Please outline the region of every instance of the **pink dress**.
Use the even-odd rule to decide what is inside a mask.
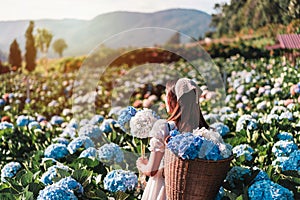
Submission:
[[[142,200],[166,200],[165,181],[163,175],[163,162],[164,158],[162,158],[158,172],[153,176],[149,178],[145,189],[142,198]],[[153,138],[150,139],[150,144],[149,149],[151,152],[155,152],[159,151],[163,153],[164,153],[165,149],[165,145],[164,142],[165,138],[169,135],[169,131],[173,129],[175,129],[175,124],[173,121],[169,121],[161,119],[154,124],[152,129],[149,135]]]

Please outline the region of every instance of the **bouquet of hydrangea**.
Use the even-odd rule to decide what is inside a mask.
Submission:
[[[149,132],[150,132],[152,128],[154,123],[159,119],[159,116],[152,110],[147,108],[143,108],[145,109],[139,110],[136,113],[132,118],[131,116],[130,125],[130,129],[131,135],[137,138],[141,139],[148,138],[149,136]],[[142,141],[141,143],[141,153],[143,157],[145,153],[145,147]]]
[[[159,117],[154,111],[150,109],[145,108],[142,110],[140,110],[131,118],[130,123],[130,129],[131,133],[134,137],[141,138],[141,139],[149,137],[149,135],[148,135],[152,128],[154,123],[159,119]]]
[[[137,185],[138,181],[138,179],[136,175],[133,172],[121,170],[114,170],[110,172],[109,172],[104,179],[104,189],[109,190],[107,191],[114,192],[121,191],[123,192],[130,191],[134,190]]]
[[[204,127],[200,129],[195,129],[192,134],[189,132],[181,134],[179,131],[171,131],[170,137],[167,145],[168,149],[172,151],[176,155],[183,159],[192,160],[197,158],[201,159],[212,160],[219,160],[228,158],[232,155],[231,151],[232,147],[228,144],[225,144],[222,138],[219,133],[214,131],[205,129]]]

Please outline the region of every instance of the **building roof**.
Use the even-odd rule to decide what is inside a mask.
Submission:
[[[282,34],[284,35],[279,35],[277,36],[277,40],[279,41],[281,48],[292,49],[300,49],[300,34]]]
[[[300,34],[282,34],[277,36],[277,41],[280,42],[274,45],[268,46],[265,47],[269,50],[274,49],[280,49],[278,48],[285,49],[300,49]]]

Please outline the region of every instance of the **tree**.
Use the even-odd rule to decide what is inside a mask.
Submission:
[[[20,68],[22,64],[22,60],[21,51],[19,47],[19,44],[17,43],[16,39],[11,43],[10,47],[9,58],[9,62],[12,67]]]
[[[63,51],[68,47],[64,39],[60,38],[60,39],[55,40],[53,44],[52,45],[54,51],[59,54],[60,57],[64,56],[63,55]]]
[[[35,38],[36,46],[44,56],[46,59],[46,55],[48,52],[49,47],[53,37],[52,33],[46,29],[37,29],[37,35],[36,33]]]
[[[34,27],[34,22],[32,21],[31,20],[28,28],[27,28],[25,36],[26,38],[26,45],[25,47],[26,51],[25,55],[26,65],[26,69],[30,72],[34,70],[36,66],[35,60],[36,58],[36,51],[34,38],[32,34]]]

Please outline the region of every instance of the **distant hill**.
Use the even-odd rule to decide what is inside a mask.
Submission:
[[[35,20],[35,29],[40,28],[46,28],[51,31],[54,35],[53,41],[58,38],[64,38],[68,45],[69,46],[64,53],[64,55],[71,56],[86,54],[92,50],[104,40],[123,31],[135,28],[150,27],[159,27],[171,29],[179,31],[189,36],[196,38],[204,35],[204,33],[210,30],[209,26],[211,19],[210,15],[202,11],[190,9],[172,9],[151,13],[126,12],[122,11],[108,13],[99,15],[91,20],[77,20],[73,19],[53,20]],[[29,23],[29,20],[20,20],[18,21],[0,21],[0,49],[4,52],[8,52],[10,43],[16,38],[24,54],[25,42],[25,37],[24,35]],[[140,44],[157,44],[166,42],[171,35],[158,36],[151,32],[141,35],[135,35],[131,38],[127,38],[126,40],[120,40],[114,44],[118,46],[130,45],[134,46]],[[50,55],[54,56],[54,54],[51,47],[50,51]]]

